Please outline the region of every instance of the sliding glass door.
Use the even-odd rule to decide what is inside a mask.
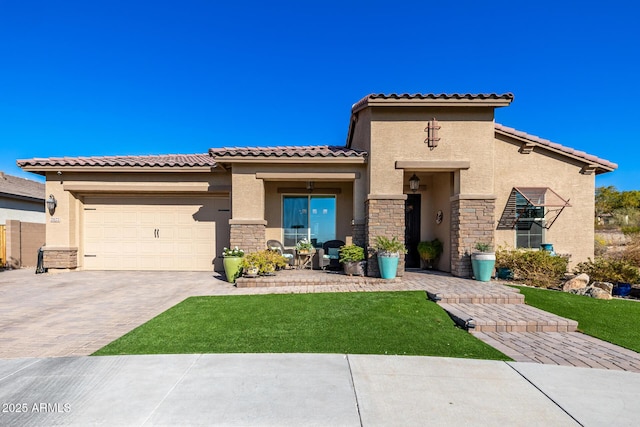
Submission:
[[[290,247],[295,246],[297,242],[304,238],[313,243],[315,247],[320,247],[325,241],[336,239],[336,198],[332,195],[316,195],[302,196],[283,196],[283,245]]]

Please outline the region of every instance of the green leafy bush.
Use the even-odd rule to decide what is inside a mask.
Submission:
[[[491,252],[492,248],[492,245],[488,243],[483,242],[479,242],[475,244],[474,248],[480,252],[484,253],[489,252]]]
[[[345,245],[340,248],[339,252],[340,256],[339,260],[341,263],[350,262],[357,262],[361,261],[365,259],[365,255],[364,250],[362,247],[355,245]]]
[[[263,275],[268,273],[272,273],[277,269],[281,269],[287,266],[287,259],[278,252],[267,249],[260,251],[246,254],[242,260],[242,268],[246,271],[250,268],[258,268],[259,274]]]
[[[417,247],[417,250],[422,260],[427,261],[434,260],[440,256],[443,250],[443,245],[441,241],[437,238],[430,241],[420,241]]]
[[[387,254],[400,253],[406,253],[407,251],[405,245],[396,238],[398,237],[393,237],[392,239],[382,236],[377,236],[375,243],[375,249],[380,252]]]
[[[637,284],[640,280],[640,272],[637,267],[627,260],[621,259],[618,260],[606,258],[596,258],[594,262],[590,259],[586,262],[579,263],[573,271],[577,274],[584,273],[588,275],[591,281],[598,281],[614,283],[624,283]]]
[[[549,252],[540,250],[513,250],[499,249],[496,253],[496,268],[507,268],[511,270],[515,279],[522,281],[528,285],[545,288],[554,287],[558,286],[561,282],[567,270],[568,261],[567,257],[551,255]]]
[[[636,235],[640,233],[640,226],[636,226],[623,226],[622,225],[621,230],[625,235],[629,236],[630,234],[631,236]]]

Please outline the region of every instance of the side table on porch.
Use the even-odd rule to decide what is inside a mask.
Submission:
[[[315,251],[307,251],[303,252],[296,250],[296,260],[297,268],[300,269],[310,269],[311,267],[311,262]]]

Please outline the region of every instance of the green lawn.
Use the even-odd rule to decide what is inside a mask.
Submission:
[[[535,307],[579,322],[579,331],[592,336],[635,351],[640,353],[640,302],[636,301],[616,299],[610,300],[598,300],[591,298],[557,291],[517,286],[521,293],[525,295],[525,303]]]
[[[511,360],[500,352],[478,340],[465,331],[457,328],[445,312],[436,304],[427,300],[424,292],[408,292],[336,293],[204,297],[189,298],[98,351],[94,355],[202,353],[339,353],[362,354],[418,355],[501,360]]]

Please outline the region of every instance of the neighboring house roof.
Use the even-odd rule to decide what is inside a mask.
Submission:
[[[617,164],[582,151],[576,150],[571,148],[515,129],[510,127],[495,123],[495,129],[498,134],[502,134],[508,136],[517,138],[530,145],[542,147],[577,159],[588,163],[598,173],[606,172],[615,170],[618,166]]]
[[[497,94],[495,93],[482,94],[460,93],[447,94],[443,93],[439,94],[434,94],[430,93],[424,94],[410,94],[406,93],[398,94],[397,93],[385,94],[380,93],[378,94],[369,94],[357,102],[352,107],[352,114],[367,106],[379,106],[388,104],[414,106],[427,105],[431,106],[438,105],[449,105],[454,104],[465,105],[492,106],[496,107],[509,105],[513,101],[514,97],[512,93]]]
[[[45,200],[45,184],[39,182],[5,174],[0,171],[0,193],[4,196],[41,200]]]
[[[37,158],[17,161],[18,166],[26,170],[36,171],[51,170],[58,168],[62,168],[71,167],[75,169],[83,167],[94,168],[129,168],[133,167],[154,168],[209,168],[217,166],[215,161],[209,154],[168,154],[166,155],[117,156],[72,157],[50,158]]]
[[[342,146],[278,146],[276,147],[239,147],[211,148],[209,151],[212,157],[218,161],[226,161],[236,159],[263,159],[267,158],[278,159],[296,159],[298,160],[306,158],[313,159],[322,158],[364,160],[368,154],[362,150],[353,149]]]

